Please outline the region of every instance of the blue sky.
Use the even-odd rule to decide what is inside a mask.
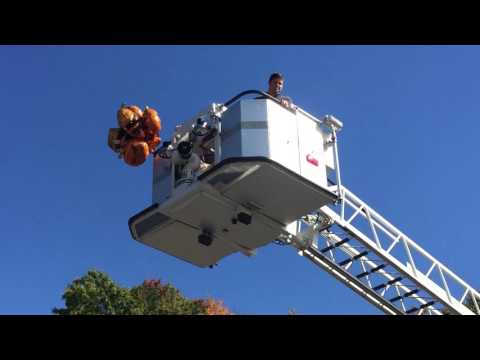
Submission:
[[[327,274],[296,254],[292,248],[270,245],[259,249],[257,256],[250,258],[237,254],[226,258],[214,269],[201,269],[140,244],[130,238],[127,223],[129,217],[151,204],[151,159],[140,168],[127,167],[106,146],[107,130],[116,124],[115,113],[121,102],[153,107],[158,110],[163,123],[162,138],[167,139],[175,124],[189,118],[212,102],[222,102],[246,89],[265,89],[268,74],[278,70],[286,75],[285,92],[302,108],[315,115],[333,114],[345,123],[339,137],[343,184],[475,288],[479,281],[477,262],[480,243],[477,234],[480,174],[478,156],[480,104],[480,47],[476,46],[0,46],[0,97],[4,155],[0,179],[0,223],[2,231],[0,249],[0,314],[48,314],[54,306],[63,306],[61,296],[68,283],[93,268],[106,272],[122,286],[134,286],[146,279],[159,278],[176,286],[188,297],[213,297],[222,299],[237,314],[286,314],[291,307],[301,314],[381,314],[378,310]]]

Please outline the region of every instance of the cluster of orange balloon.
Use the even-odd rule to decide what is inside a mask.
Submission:
[[[150,154],[155,152],[157,147],[161,141],[159,134],[161,127],[161,121],[156,110],[146,107],[144,111],[134,105],[122,105],[117,112],[117,117],[119,128],[111,128],[109,132],[108,144],[111,149],[120,155],[118,156],[124,159],[125,163],[132,166],[138,166],[144,163]]]

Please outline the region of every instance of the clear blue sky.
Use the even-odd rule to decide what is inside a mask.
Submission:
[[[222,299],[235,312],[241,314],[286,314],[291,307],[301,314],[381,314],[378,310],[327,274],[296,254],[293,249],[271,245],[259,249],[257,257],[250,258],[237,254],[226,258],[214,269],[200,269],[131,240],[127,224],[129,217],[151,204],[151,161],[138,168],[126,167],[107,147],[107,130],[116,125],[115,112],[122,101],[157,108],[163,123],[162,138],[166,139],[175,124],[188,118],[212,102],[222,102],[246,89],[264,89],[269,73],[280,71],[286,75],[285,93],[304,109],[315,115],[334,114],[345,123],[339,138],[343,181],[346,186],[474,287],[479,285],[478,259],[480,240],[477,235],[480,174],[478,140],[480,136],[480,47],[476,46],[0,46],[0,93],[3,159],[0,180],[0,239],[0,314],[48,314],[54,306],[63,306],[61,296],[68,283],[93,268],[107,272],[121,286],[134,286],[146,279],[159,278],[172,283],[188,297],[213,297]]]

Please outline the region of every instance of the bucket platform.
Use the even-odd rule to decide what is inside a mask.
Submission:
[[[172,140],[154,160],[153,205],[130,218],[129,227],[133,238],[144,244],[200,267],[212,266],[228,255],[239,252],[249,255],[256,249],[272,242],[290,225],[300,218],[325,205],[334,203],[338,197],[327,185],[327,172],[333,169],[333,154],[328,145],[328,133],[322,126],[322,122],[298,108],[288,109],[270,99],[251,99],[240,101],[229,107],[214,104],[190,120],[178,126]],[[199,166],[194,157],[198,157],[204,166]]]

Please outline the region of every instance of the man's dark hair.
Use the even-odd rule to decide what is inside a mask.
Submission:
[[[271,82],[273,80],[278,78],[283,80],[284,78],[282,74],[278,73],[274,73],[272,74],[271,74],[269,78],[269,82]]]

